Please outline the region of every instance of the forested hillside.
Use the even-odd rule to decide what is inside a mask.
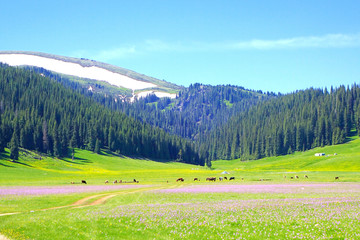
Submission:
[[[215,86],[199,84],[192,84],[188,88],[182,87],[179,91],[177,99],[163,98],[159,98],[153,95],[138,99],[134,102],[130,102],[126,101],[117,94],[109,92],[95,91],[88,91],[88,85],[80,84],[71,80],[67,77],[46,70],[41,68],[34,68],[32,67],[27,69],[43,74],[71,89],[93,99],[99,103],[111,109],[120,111],[133,118],[161,128],[170,133],[185,138],[197,141],[200,135],[208,133],[211,129],[219,127],[225,124],[233,115],[246,110],[259,102],[275,97],[277,95],[272,92],[263,93],[259,91],[248,90],[243,87],[228,85],[221,85]],[[101,89],[102,85],[95,84],[93,89]]]
[[[286,95],[266,101],[261,102],[247,111],[240,113],[229,121],[224,127],[212,130],[211,134],[201,136],[202,150],[208,154],[206,157],[210,159],[233,159],[237,158],[246,159],[256,159],[264,157],[288,154],[297,151],[302,151],[316,147],[342,143],[346,142],[346,137],[350,135],[352,129],[356,129],[359,134],[360,127],[360,89],[358,85],[354,85],[350,88],[341,87],[329,90],[314,89],[310,89]]]
[[[274,93],[263,94],[262,92],[256,92],[247,90],[242,87],[227,85],[214,86],[198,84],[194,84],[181,90],[176,99],[161,98],[151,95],[132,104],[119,102],[115,108],[120,110],[128,115],[140,120],[161,128],[169,132],[185,138],[197,141],[200,135],[208,133],[211,129],[219,127],[225,124],[233,115],[246,110],[252,106],[275,95]]]
[[[85,148],[98,153],[101,147],[126,155],[146,157],[156,159],[173,160],[202,165],[206,163],[210,166],[211,160],[224,159],[258,159],[264,157],[282,155],[321,146],[344,143],[349,135],[360,132],[360,89],[359,85],[327,89],[308,89],[285,95],[251,91],[235,86],[215,86],[195,84],[181,90],[176,99],[160,98],[153,95],[138,100],[133,103],[124,102],[112,95],[95,94],[80,85],[54,74],[52,80],[35,73],[34,69],[22,69],[0,65],[0,151],[9,146],[15,159],[19,147],[61,157],[71,154],[71,148]]]
[[[73,91],[54,81],[28,70],[10,67],[0,64],[0,150],[7,146],[11,148],[12,158],[16,159],[19,147],[61,157],[69,154],[71,148],[85,148],[99,153],[99,148],[107,148],[122,154],[156,159],[175,160],[196,164],[204,165],[204,161],[200,159],[192,143],[177,136],[171,135],[160,129],[133,119],[120,112],[110,110],[91,99]]]

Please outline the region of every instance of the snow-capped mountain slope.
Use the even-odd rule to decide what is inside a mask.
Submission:
[[[175,97],[177,94],[172,92],[177,89],[178,86],[153,78],[145,76],[129,70],[96,61],[85,59],[79,59],[60,56],[42,53],[28,52],[0,52],[0,61],[11,66],[29,66],[41,68],[54,72],[83,79],[87,79],[104,82],[116,87],[130,89],[132,92],[132,98],[136,95],[141,96],[146,95],[143,91],[147,93],[153,93],[161,97]],[[90,84],[89,88],[94,88]]]

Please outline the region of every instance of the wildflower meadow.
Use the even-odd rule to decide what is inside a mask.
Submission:
[[[314,184],[310,183],[278,184],[259,184],[216,183],[212,184],[191,184],[179,185],[171,184],[163,186],[146,186],[134,185],[112,189],[105,185],[103,195],[94,195],[93,189],[98,190],[99,186],[87,188],[89,196],[96,196],[92,201],[98,200],[107,197],[107,201],[102,204],[71,204],[56,208],[41,209],[1,216],[1,232],[15,239],[66,239],[70,236],[74,239],[356,239],[360,238],[360,184],[354,183],[328,183]],[[0,191],[0,198],[25,199],[31,203],[31,197],[48,196],[55,196],[54,192],[38,191],[30,191],[25,195],[18,194],[13,187]],[[79,186],[71,186],[64,189],[73,188],[71,195],[77,190],[84,195],[84,188]],[[65,197],[64,193],[60,187],[58,194]]]

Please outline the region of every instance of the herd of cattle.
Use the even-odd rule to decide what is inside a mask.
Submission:
[[[138,183],[140,182],[135,179],[132,180],[134,181],[129,181],[115,180],[114,179],[113,184],[122,183]],[[230,180],[235,180],[235,177],[229,177],[229,179],[226,177],[219,177],[218,180],[221,181],[227,180],[232,181]],[[210,182],[212,181],[214,182],[218,179],[215,177],[209,177],[205,179]],[[183,182],[186,180],[183,178],[179,178],[175,181],[178,182]],[[297,175],[293,176],[291,176],[290,179],[299,179],[299,176]],[[88,183],[84,180],[81,180],[81,184],[86,184]],[[194,178],[193,181],[200,181],[200,178]],[[259,181],[263,181],[270,180],[272,179],[259,179]],[[304,178],[308,179],[309,177],[306,175],[304,175]],[[339,180],[339,177],[337,176],[336,175],[335,180]],[[107,184],[110,182],[107,180],[106,179],[105,184]],[[76,184],[76,182],[71,182],[71,184]],[[286,177],[288,176],[284,176],[284,179],[288,178]],[[244,178],[241,178],[241,180],[244,180]]]
[[[229,179],[226,177],[219,177],[218,180],[220,181],[227,180],[232,181],[230,180],[235,180],[235,177],[230,177]],[[215,177],[209,177],[205,179],[207,180],[205,181],[213,181],[215,182],[217,178]],[[184,182],[184,178],[179,178],[175,181],[178,182]],[[200,178],[194,178],[193,181],[200,181]],[[243,181],[243,178],[242,179]]]
[[[230,177],[229,179],[226,177],[219,177],[218,180],[221,181],[227,180],[232,181],[230,180],[235,180],[235,177]],[[214,182],[218,179],[215,177],[209,177],[205,179],[207,180],[205,181],[212,181]],[[294,179],[298,179],[301,178],[297,175],[289,177],[292,181]],[[178,182],[184,182],[184,178],[179,178],[175,181]],[[259,181],[268,181],[272,179],[270,179],[259,179]],[[200,179],[198,178],[194,178],[193,181],[200,181]],[[306,175],[304,175],[304,178],[306,179],[310,178]],[[335,180],[339,180],[339,177],[337,176],[336,175]],[[288,176],[284,176],[284,179],[288,178],[286,177]],[[241,180],[244,180],[244,178],[241,178]]]
[[[114,179],[113,184],[122,183],[138,183],[140,182],[135,179],[131,180],[133,181],[129,181],[115,180]],[[107,180],[106,179],[105,184],[108,184],[110,182]]]

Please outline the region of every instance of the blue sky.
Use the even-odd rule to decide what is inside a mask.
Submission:
[[[198,82],[211,85],[224,84],[238,85],[250,89],[286,93],[311,87],[319,88],[360,83],[360,1],[305,0],[269,1],[222,0],[217,1],[207,0],[178,0],[86,1],[36,1],[24,1],[15,0],[3,2],[1,8],[0,50],[15,50],[36,51],[75,57],[82,57],[105,62],[184,86]]]

